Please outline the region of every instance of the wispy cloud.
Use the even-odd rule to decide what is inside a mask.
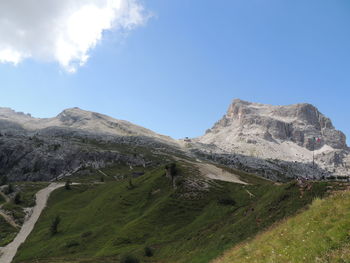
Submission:
[[[63,68],[69,72],[75,72],[79,66],[84,65],[89,58],[89,52],[101,41],[103,31],[108,30],[130,30],[145,23],[148,17],[142,4],[137,0],[24,0],[11,0],[9,1],[0,1],[0,63],[12,63],[16,65],[27,58],[31,58],[44,61],[57,61]]]

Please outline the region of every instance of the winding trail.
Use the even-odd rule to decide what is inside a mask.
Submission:
[[[23,225],[20,231],[12,242],[6,246],[0,249],[0,263],[11,263],[13,259],[16,254],[19,247],[26,239],[29,235],[33,229],[35,224],[39,218],[44,208],[46,207],[47,201],[52,191],[64,186],[64,183],[51,183],[49,186],[39,191],[36,195],[36,204],[33,209],[32,215],[29,218]]]

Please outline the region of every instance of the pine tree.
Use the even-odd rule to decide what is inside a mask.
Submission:
[[[54,235],[58,233],[58,227],[61,221],[60,216],[56,216],[54,220],[52,222],[50,229],[51,235]]]

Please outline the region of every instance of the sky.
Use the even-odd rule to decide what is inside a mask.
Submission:
[[[141,1],[137,0],[0,0],[0,107],[8,107],[40,117],[54,117],[65,108],[76,107],[106,114],[118,119],[123,119],[175,138],[200,136],[224,115],[231,101],[235,98],[262,103],[281,105],[305,102],[311,103],[332,120],[335,127],[350,136],[350,0],[216,0],[178,0],[174,1],[154,0]]]

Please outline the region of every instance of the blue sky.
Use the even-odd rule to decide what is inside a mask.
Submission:
[[[248,0],[224,0],[216,1],[182,0],[173,1],[149,0],[142,3],[144,8],[153,15],[142,25],[132,30],[105,31],[101,40],[96,47],[89,52],[90,59],[74,73],[68,73],[56,62],[28,58],[15,66],[9,63],[0,64],[0,106],[31,113],[36,117],[53,117],[66,108],[75,107],[99,112],[121,119],[125,119],[153,130],[176,138],[199,136],[223,115],[234,97],[250,101],[279,105],[306,102],[312,103],[333,120],[335,126],[350,136],[349,112],[350,108],[350,1],[346,0]]]

